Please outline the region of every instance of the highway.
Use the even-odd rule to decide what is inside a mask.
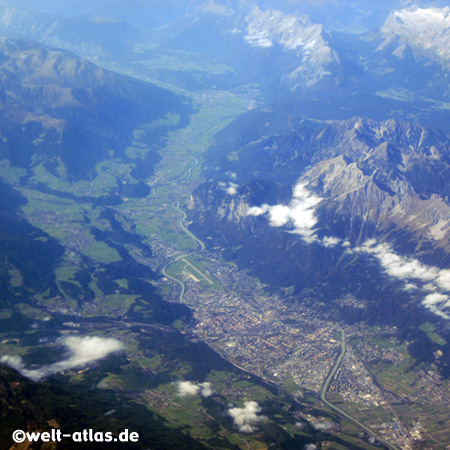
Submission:
[[[338,414],[356,425],[391,450],[401,450],[389,443],[382,437],[377,434],[356,419],[352,417],[344,411],[330,402],[326,398],[326,393],[341,365],[346,352],[346,334],[344,330],[340,328],[341,334],[341,350],[337,358],[335,363],[323,383],[320,394],[320,400],[324,403]],[[187,253],[179,256],[173,261],[166,264],[162,270],[163,275],[177,283],[181,287],[181,291],[179,295],[179,301],[184,303],[184,295],[186,287],[183,281],[167,274],[166,268],[178,260],[189,256]],[[186,215],[179,207],[178,203],[173,205],[180,213],[179,225],[187,235],[197,243],[199,247],[198,250],[204,250],[205,246],[203,242],[194,235],[185,227],[184,222]],[[280,388],[280,386],[265,377],[261,377],[267,382]],[[251,373],[244,368],[232,363],[237,368],[246,372]],[[283,387],[282,389],[287,395],[295,401],[295,400]],[[226,355],[222,356],[226,359]],[[194,250],[191,254],[196,252]]]
[[[389,443],[383,438],[377,434],[360,422],[351,416],[341,409],[330,402],[326,398],[326,393],[331,383],[340,367],[346,352],[346,335],[344,330],[340,328],[341,334],[341,350],[338,356],[334,365],[331,369],[323,384],[321,389],[320,398],[325,404],[336,412],[341,416],[345,418],[364,430],[366,432],[388,448],[392,450],[400,450],[395,446]]]
[[[390,450],[400,450],[399,448],[391,444],[360,422],[330,402],[326,398],[326,394],[329,387],[340,367],[346,352],[346,335],[344,330],[340,328],[341,334],[341,350],[337,358],[335,363],[323,383],[320,394],[321,401],[342,417],[352,422]],[[182,230],[198,245],[197,249],[191,252],[177,256],[174,260],[169,262],[161,269],[164,276],[177,283],[181,288],[179,296],[179,301],[184,304],[184,295],[186,290],[186,286],[182,280],[170,275],[166,272],[167,267],[179,260],[197,252],[205,249],[205,244],[198,238],[188,230],[184,223],[187,214],[179,207],[179,202],[171,204],[180,214],[179,225]],[[170,183],[163,183],[154,189],[155,194],[158,188],[164,184],[169,184],[190,178],[192,173],[192,169],[198,165],[198,161],[192,154],[191,156],[194,162],[186,171]],[[295,398],[281,386],[266,378],[262,377],[264,381],[276,386],[284,392],[295,402]],[[235,367],[252,375],[249,371],[244,368],[232,363]],[[226,359],[226,355],[221,355]]]

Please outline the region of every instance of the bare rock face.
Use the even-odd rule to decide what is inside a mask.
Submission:
[[[449,165],[448,144],[444,135],[413,125],[407,125],[393,121],[378,123],[356,119],[351,130],[346,123],[343,129],[335,124],[333,132],[329,130],[323,132],[322,137],[335,135],[337,139],[327,152],[322,146],[322,160],[304,173],[303,178],[309,182],[309,187],[324,199],[322,207],[326,212],[327,221],[334,221],[338,218],[340,222],[345,224],[345,238],[356,239],[360,234],[358,227],[371,228],[372,233],[389,240],[390,234],[402,230],[413,236],[418,246],[424,242],[449,250],[449,238],[444,231],[448,228],[450,216],[450,208],[447,202],[449,185],[448,175]],[[338,152],[342,152],[341,156],[333,156]],[[325,152],[334,157],[328,158]]]
[[[261,188],[262,184],[246,183],[239,186],[234,195],[228,195],[225,189],[211,185],[205,190],[200,189],[194,194],[191,206],[193,212],[201,212],[200,223],[207,216],[220,228],[220,223],[231,222],[244,228],[255,222],[262,226],[260,219],[247,215],[248,209],[253,206],[268,205],[287,205],[291,200],[291,194],[283,195],[279,186],[294,178],[300,181],[321,200],[315,211],[318,221],[317,227],[343,239],[356,243],[375,237],[405,247],[404,236],[410,236],[406,247],[419,252],[432,253],[437,249],[450,251],[450,206],[448,202],[450,191],[450,139],[443,133],[412,124],[403,123],[392,120],[381,122],[358,118],[349,121],[335,122],[314,132],[298,130],[291,136],[280,136],[260,143],[259,147],[251,147],[255,153],[253,173],[251,163],[246,171],[266,178],[273,190]],[[260,167],[271,167],[271,172],[261,173]],[[278,191],[278,197],[269,198],[269,192]]]
[[[443,248],[447,253],[450,249],[448,229],[450,224],[450,207],[443,197],[437,194],[432,194],[427,197],[416,192],[414,188],[408,181],[400,177],[382,182],[377,179],[378,174],[374,172],[369,174],[363,171],[356,162],[348,163],[341,157],[319,163],[305,174],[305,178],[310,181],[309,187],[318,191],[324,198],[322,207],[326,212],[326,221],[338,221],[346,224],[345,237],[360,241],[361,229],[369,227],[378,236],[390,241],[390,234],[402,230],[414,236],[418,249],[423,242],[430,243],[434,246]],[[373,237],[363,234],[364,239]]]
[[[271,9],[263,11],[256,6],[246,18],[248,24],[245,39],[250,45],[257,47],[271,47],[278,44],[286,51],[294,52],[297,67],[283,77],[283,80],[295,88],[298,86],[309,87],[316,85],[325,77],[332,75],[340,65],[339,56],[329,45],[330,34],[322,25],[312,23],[308,16],[290,15]]]
[[[431,301],[447,298],[450,245],[450,139],[446,134],[414,124],[404,123],[392,120],[379,122],[357,117],[347,121],[336,121],[315,129],[299,129],[282,136],[275,136],[243,146],[238,152],[247,163],[232,181],[238,186],[229,191],[227,181],[209,181],[193,192],[189,214],[193,231],[208,238],[207,242],[272,287],[281,288],[297,299],[319,299],[327,305],[323,313],[345,320],[362,320],[382,324],[390,323],[403,331],[422,323],[425,317],[432,321],[449,320],[447,305],[436,307]],[[351,313],[339,306],[339,299],[346,295],[367,301],[367,307]],[[226,166],[232,174],[238,163]],[[429,296],[432,288],[437,294]],[[247,181],[258,176],[260,180]]]
[[[448,31],[450,24],[450,7],[440,8],[424,8],[415,7],[411,8],[394,11],[389,16],[381,29],[383,40],[379,48],[380,51],[389,46],[393,46],[393,54],[401,59],[409,48],[416,57],[424,57],[439,62],[443,67],[450,68],[450,52],[449,48],[450,38]]]

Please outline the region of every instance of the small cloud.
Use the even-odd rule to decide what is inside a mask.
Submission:
[[[433,293],[426,296],[422,303],[426,306],[432,306],[448,302],[450,300],[449,296],[437,293]]]
[[[230,182],[228,188],[226,190],[227,194],[234,196],[237,192],[238,185]]]
[[[406,283],[404,289],[409,290],[419,290],[418,281],[423,293],[427,293],[422,301],[423,305],[432,312],[445,319],[450,319],[450,316],[444,310],[450,307],[450,296],[446,294],[440,293],[438,291],[450,292],[450,270],[426,265],[413,258],[396,254],[388,244],[383,243],[379,244],[373,239],[367,241],[359,247],[355,247],[352,251],[356,253],[365,253],[371,255],[377,259],[387,274]]]
[[[1,358],[0,362],[6,364],[20,372],[24,376],[33,380],[38,381],[43,378],[72,368],[85,366],[89,364],[105,357],[112,353],[117,352],[123,349],[123,345],[120,341],[111,338],[70,336],[56,341],[61,343],[70,350],[70,355],[68,359],[52,364],[42,366],[36,369],[27,369],[19,356],[14,356],[6,355]]]
[[[437,277],[436,282],[442,290],[450,291],[450,270],[446,269],[440,269]]]
[[[228,410],[228,414],[233,418],[234,424],[241,432],[246,433],[253,433],[256,429],[255,425],[261,422],[267,418],[263,415],[259,415],[262,409],[257,402],[253,401],[246,401],[243,408],[233,407]]]
[[[259,216],[264,214],[268,212],[270,208],[268,204],[267,206],[266,204],[261,207],[254,206],[249,208],[247,212],[247,215],[254,216]]]
[[[357,252],[364,252],[373,255],[378,259],[385,270],[391,276],[401,279],[417,279],[425,282],[428,281],[437,280],[439,274],[438,269],[424,265],[417,260],[401,256],[392,251],[391,247],[387,244],[378,244],[373,240],[368,240],[360,247],[353,249]]]
[[[336,237],[331,236],[329,237],[327,236],[322,239],[322,245],[325,247],[330,248],[334,247],[338,245],[342,242],[342,240]]]
[[[423,289],[425,289],[425,290],[433,292],[436,291],[437,287],[432,283],[428,283],[424,285],[423,284]]]
[[[16,355],[5,355],[0,358],[0,362],[14,369],[24,376],[34,381],[37,381],[43,377],[39,371],[40,370],[31,370],[26,368],[24,363],[21,357]]]
[[[291,217],[291,207],[284,205],[276,205],[269,208],[269,215],[270,225],[275,227],[279,227],[287,224]]]
[[[265,204],[260,207],[250,207],[247,212],[247,215],[256,216],[262,215],[268,213],[270,226],[280,227],[291,223],[294,229],[293,232],[300,235],[308,242],[316,242],[317,238],[314,235],[315,231],[314,229],[318,220],[315,214],[316,207],[322,199],[306,189],[306,183],[300,181],[294,188],[293,193],[293,197],[289,204],[285,205],[280,204],[272,206]]]
[[[324,420],[326,421],[317,422],[313,424],[313,426],[316,430],[323,431],[328,431],[332,429],[334,424],[330,421],[328,420]]]
[[[212,395],[213,391],[211,387],[211,382],[204,382],[197,385],[193,382],[187,381],[181,381],[177,383],[178,391],[178,395],[182,397],[189,396],[193,396],[199,394],[203,397],[208,397]]]
[[[181,381],[179,382],[178,383],[178,395],[182,397],[195,395],[199,392],[200,388],[195,384],[189,381]]]
[[[414,291],[418,289],[418,286],[412,283],[408,283],[404,286],[404,290],[407,291]]]
[[[232,182],[230,182],[226,183],[221,181],[221,182],[218,183],[218,186],[222,189],[229,195],[233,196],[236,195],[239,185]]]
[[[201,395],[206,398],[207,397],[211,396],[213,393],[213,391],[211,387],[211,383],[209,382],[203,382],[205,383],[200,383],[199,386],[201,390]]]

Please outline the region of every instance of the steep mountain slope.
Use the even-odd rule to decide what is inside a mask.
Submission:
[[[1,94],[0,123],[0,156],[2,171],[1,194],[0,259],[2,306],[13,310],[2,318],[3,329],[14,329],[22,322],[20,308],[16,310],[15,304],[36,304],[37,298],[60,298],[67,295],[80,303],[96,298],[90,285],[92,260],[84,255],[77,259],[75,281],[56,282],[58,268],[68,253],[67,242],[59,236],[55,239],[38,227],[56,221],[61,211],[52,211],[53,206],[70,203],[69,211],[83,210],[85,228],[79,227],[78,232],[86,233],[84,238],[72,232],[72,252],[83,242],[92,245],[102,240],[113,243],[133,242],[142,247],[140,240],[128,235],[120,237],[121,228],[107,211],[103,211],[103,219],[112,223],[117,231],[105,233],[93,226],[85,214],[92,208],[121,203],[123,197],[145,197],[151,190],[143,180],[152,172],[159,156],[154,149],[168,130],[186,122],[190,108],[183,98],[149,84],[104,70],[70,53],[27,42],[2,38],[0,42],[0,90]],[[128,147],[138,126],[163,118],[169,111],[179,119],[175,123],[149,129],[146,134],[152,148],[133,154]],[[154,270],[139,264],[124,250],[121,256],[108,267],[111,271],[125,274],[130,271],[150,279],[157,278]],[[164,312],[151,287],[137,283],[129,289],[147,293],[156,302],[154,311],[164,322],[171,315],[170,308]],[[21,209],[29,207],[33,211],[39,210],[38,226],[31,225]],[[111,157],[119,168],[127,173],[125,182],[115,174],[115,165],[104,166]],[[117,286],[105,277],[102,282],[104,289],[114,291]],[[45,195],[51,195],[53,200],[38,207],[35,201]]]
[[[228,161],[222,171],[236,174],[235,183],[244,182],[257,178],[270,182],[295,184],[300,177],[321,199],[329,215],[326,227],[336,227],[335,235],[353,242],[372,237],[373,232],[381,236],[396,229],[415,235],[415,243],[434,242],[434,247],[450,250],[448,238],[445,232],[449,211],[446,202],[450,192],[448,174],[450,158],[448,136],[437,130],[427,129],[415,124],[400,123],[394,120],[380,123],[365,119],[356,118],[345,122],[337,122],[318,130],[300,127],[297,131],[281,136],[267,138],[242,147],[233,161]],[[436,212],[432,215],[424,212],[434,208]],[[362,233],[362,229],[371,230],[369,234]],[[339,228],[346,222],[345,229]]]
[[[262,8],[236,4],[232,2],[224,3],[208,1],[189,15],[173,24],[172,37],[167,41],[169,46],[175,49],[183,48],[193,52],[195,60],[199,59],[204,65],[206,56],[209,63],[226,64],[234,69],[233,86],[241,84],[256,83],[269,95],[281,89],[288,90],[298,90],[329,86],[335,87],[343,83],[344,71],[332,34],[320,24],[313,23],[307,15],[296,13],[287,14],[276,8]],[[209,36],[206,41],[202,36]]]
[[[120,443],[123,448],[129,450],[152,447],[162,449],[177,448],[202,450],[206,448],[177,430],[166,427],[162,418],[149,412],[146,408],[131,401],[122,395],[118,396],[107,391],[95,390],[86,385],[68,388],[64,381],[59,380],[54,383],[35,383],[4,366],[0,366],[0,423],[2,423],[0,449],[7,450],[19,445],[12,442],[11,435],[16,428],[26,431],[50,431],[56,429],[63,433],[74,433],[82,429],[109,430],[117,437],[130,423],[130,416],[133,417],[133,428],[139,435],[139,443]],[[107,443],[78,442],[74,439],[64,439],[64,449],[91,449],[100,447],[113,450],[115,446]],[[32,444],[32,448],[43,450],[49,446],[45,442],[40,441]],[[101,372],[91,374],[89,381],[95,383]],[[110,362],[105,365],[114,366],[118,361]],[[23,445],[30,447],[26,441]],[[115,415],[113,420],[108,416]]]
[[[393,10],[379,30],[375,30],[360,37],[361,47],[358,52],[362,55],[361,60],[367,71],[377,81],[379,90],[385,95],[406,101],[414,99],[432,99],[436,102],[448,97],[449,73],[449,55],[447,50],[450,33],[449,6],[441,8],[433,7],[414,7]]]
[[[450,8],[446,7],[441,9],[437,8],[416,8],[405,9],[392,12],[381,29],[381,32],[384,40],[379,48],[380,51],[389,46],[393,47],[393,54],[401,59],[404,55],[405,51],[409,48],[416,58],[423,57],[433,60],[447,68],[450,63],[450,52],[448,48],[450,36],[449,32],[450,24]]]
[[[58,176],[58,172],[65,171],[72,177],[87,176],[94,168],[96,163],[106,156],[108,151],[114,151],[119,158],[127,158],[124,153],[125,147],[134,128],[139,124],[159,118],[179,107],[181,114],[185,108],[172,94],[148,84],[109,72],[62,50],[54,50],[35,44],[3,38],[0,42],[0,88],[3,106],[1,111],[3,140],[0,152],[3,157],[11,160],[14,166],[29,167],[30,162],[44,162],[49,170]]]
[[[213,238],[211,242],[224,248],[224,253],[272,285],[286,288],[294,286],[294,295],[305,300],[312,295],[319,296],[332,305],[343,296],[352,294],[371,303],[360,319],[382,323],[386,321],[386,312],[390,311],[389,323],[408,329],[429,315],[431,321],[449,320],[449,294],[448,273],[450,242],[449,172],[450,168],[449,137],[442,132],[392,120],[382,123],[357,118],[315,129],[301,127],[294,132],[253,142],[236,152],[225,168],[234,178],[218,182],[209,182],[199,187],[192,197],[190,216],[193,230]],[[341,317],[345,320],[356,320],[347,310]],[[405,310],[409,321],[404,321]]]
[[[287,15],[279,11],[269,9],[263,11],[256,6],[245,19],[248,25],[244,39],[252,46],[267,48],[277,44],[283,49],[294,53],[298,67],[283,76],[282,80],[286,82],[294,89],[298,86],[303,87],[312,87],[328,76],[336,75],[340,68],[339,56],[329,46],[330,34],[320,25],[311,23],[309,18],[296,15]]]

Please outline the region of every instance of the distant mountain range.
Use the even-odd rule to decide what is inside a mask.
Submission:
[[[439,100],[447,96],[449,58],[446,32],[449,8],[432,6],[424,0],[419,7],[403,1],[377,3],[376,8],[368,2],[358,3],[359,9],[351,8],[351,20],[338,1],[327,6],[328,16],[322,16],[323,9],[311,2],[303,2],[201,1],[184,2],[183,7],[175,8],[174,2],[156,3],[151,8],[137,3],[133,6],[141,8],[143,17],[148,16],[148,26],[142,23],[130,25],[120,18],[105,19],[109,11],[80,2],[81,10],[88,14],[69,17],[54,16],[45,12],[22,9],[28,3],[19,1],[0,4],[0,35],[33,40],[79,53],[90,58],[141,60],[146,53],[150,58],[160,53],[158,48],[168,47],[173,50],[188,45],[194,53],[191,58],[195,61],[229,65],[236,70],[226,81],[227,88],[244,83],[257,81],[270,96],[275,88],[300,91],[317,87],[319,91],[340,89],[346,92],[371,93],[385,91],[404,100],[421,96]],[[151,10],[170,17],[168,26],[158,39],[159,43],[151,45],[154,24],[151,19]],[[349,25],[348,20],[359,22],[354,29]],[[340,27],[346,25],[347,34],[343,34]],[[167,77],[167,72],[161,72],[157,77]],[[198,39],[199,36],[208,36],[208,40]],[[427,33],[431,26],[433,33]],[[218,78],[219,84],[225,80]]]
[[[102,17],[88,16],[60,17],[42,12],[18,8],[6,2],[0,2],[0,35],[16,38],[26,39],[43,43],[58,48],[63,48],[86,56],[107,58],[128,50],[128,45],[139,36],[139,32],[131,26],[121,20]]]

